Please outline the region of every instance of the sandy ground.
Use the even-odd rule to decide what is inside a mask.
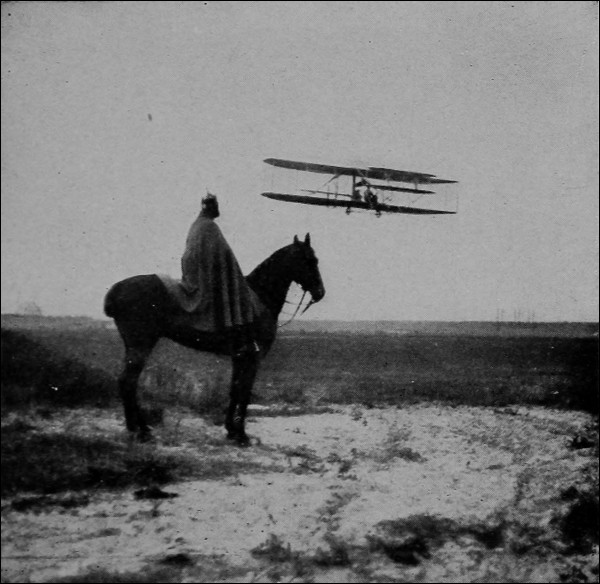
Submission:
[[[135,489],[88,492],[89,504],[68,510],[56,505],[21,513],[4,499],[2,514],[2,577],[5,582],[43,582],[95,572],[142,574],[156,566],[173,566],[179,581],[256,582],[530,581],[559,581],[574,570],[597,580],[597,552],[588,556],[564,555],[555,527],[569,508],[562,495],[568,487],[581,485],[584,470],[593,465],[590,449],[575,450],[569,446],[573,436],[582,431],[591,418],[582,413],[530,408],[441,407],[432,405],[382,409],[347,407],[333,412],[292,417],[249,417],[248,430],[255,444],[245,450],[226,443],[223,428],[190,416],[167,419],[156,444],[147,448],[178,452],[216,465],[224,458],[260,465],[260,472],[241,472],[216,480],[190,480],[161,487],[177,497],[160,500],[138,500],[134,496]],[[37,429],[45,432],[78,431],[126,437],[118,413],[83,410],[61,414]],[[413,517],[434,517],[439,528],[424,550],[403,521]],[[474,533],[501,531],[500,540],[483,543]],[[416,561],[400,561],[389,551],[394,545]]]

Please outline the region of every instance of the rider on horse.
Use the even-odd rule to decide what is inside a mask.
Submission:
[[[201,212],[190,228],[187,238],[185,251],[181,260],[182,274],[182,286],[188,296],[190,309],[201,321],[196,327],[206,331],[226,333],[230,340],[232,353],[239,356],[258,352],[258,347],[253,334],[253,324],[256,317],[256,299],[248,285],[234,254],[214,220],[220,215],[217,197],[209,193],[202,200]]]

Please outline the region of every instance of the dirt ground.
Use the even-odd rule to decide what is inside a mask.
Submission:
[[[254,445],[243,450],[226,442],[223,428],[187,413],[167,416],[154,444],[128,446],[174,453],[215,471],[226,462],[234,469],[209,480],[195,478],[162,486],[153,495],[166,498],[142,498],[138,488],[86,491],[84,504],[61,505],[72,493],[55,495],[55,504],[19,510],[14,497],[2,500],[2,578],[4,582],[92,581],[261,582],[525,582],[598,581],[598,548],[583,549],[565,538],[565,526],[578,493],[586,489],[586,477],[598,472],[592,448],[572,448],[573,437],[586,431],[592,419],[587,414],[538,408],[488,408],[417,405],[404,408],[341,407],[318,414],[273,417],[257,406],[249,416],[248,430]],[[36,432],[65,432],[111,436],[126,442],[121,415],[116,411],[81,409],[62,412],[48,420],[30,420]]]

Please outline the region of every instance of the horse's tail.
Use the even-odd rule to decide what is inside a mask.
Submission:
[[[105,296],[104,301],[104,314],[109,317],[114,318],[116,313],[115,309],[115,305],[114,292],[115,286],[112,286],[109,290]]]

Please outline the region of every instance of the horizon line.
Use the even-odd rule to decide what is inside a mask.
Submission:
[[[392,319],[379,318],[373,319],[354,319],[350,320],[337,318],[305,318],[293,321],[294,324],[309,323],[329,323],[333,322],[342,323],[375,323],[380,322],[393,323],[488,323],[496,325],[509,324],[522,324],[524,325],[572,323],[583,324],[600,324],[600,320],[570,320],[566,319],[532,320],[519,320],[473,319],[469,318],[459,319]],[[46,314],[27,314],[12,312],[1,312],[0,317],[8,316],[28,318],[53,318],[80,319],[93,320],[101,322],[109,322],[114,319],[104,316],[101,317],[86,315]]]

